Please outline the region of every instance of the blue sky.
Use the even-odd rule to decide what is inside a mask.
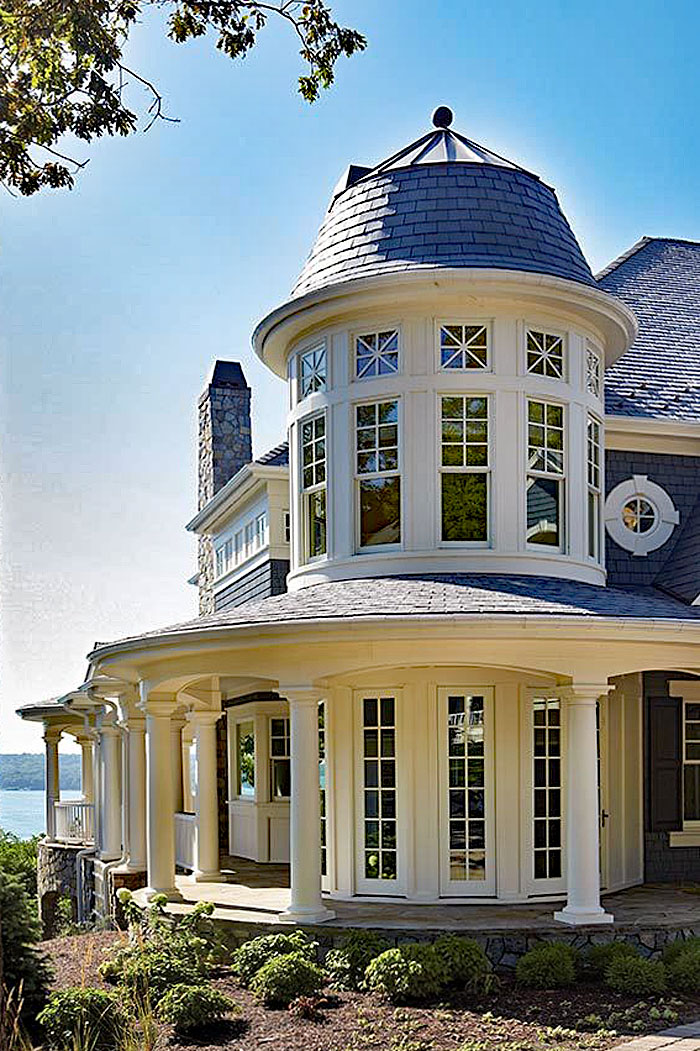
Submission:
[[[157,124],[148,134],[95,143],[76,190],[23,199],[2,198],[0,282],[2,357],[2,639],[0,751],[41,750],[39,731],[10,716],[15,706],[73,688],[82,678],[90,644],[195,615],[195,592],[185,581],[195,567],[195,541],[183,529],[195,506],[195,401],[214,357],[240,359],[254,391],[255,450],[260,453],[284,436],[283,386],[258,363],[250,348],[250,332],[259,318],[285,297],[307,253],[334,183],[349,162],[374,163],[427,131],[433,106],[447,102],[455,112],[454,128],[536,172],[553,186],[595,270],[645,234],[700,239],[698,38],[700,22],[697,5],[634,2],[469,4],[458,0],[348,0],[333,6],[339,18],[368,35],[368,52],[340,64],[336,86],[311,108],[294,93],[300,63],[287,30],[271,29],[246,61],[234,64],[201,41],[181,47],[168,42],[155,22],[135,31],[129,61],[159,85],[178,124]]]

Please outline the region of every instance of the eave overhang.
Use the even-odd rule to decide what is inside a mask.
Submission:
[[[254,462],[243,466],[186,525],[187,531],[202,535],[216,531],[217,525],[224,516],[229,517],[244,500],[248,500],[258,486],[267,481],[287,478],[288,468],[284,466],[275,466],[261,465]]]

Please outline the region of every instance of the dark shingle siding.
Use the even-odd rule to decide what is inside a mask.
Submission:
[[[248,602],[256,602],[286,592],[286,578],[289,571],[289,564],[288,560],[270,559],[237,580],[214,596],[215,614],[238,607]]]
[[[639,321],[639,335],[631,349],[608,370],[606,377],[606,410],[613,415],[700,420],[700,244],[666,239],[644,239],[598,275],[600,287],[616,296],[632,309]]]
[[[591,271],[551,189],[526,172],[482,164],[442,163],[395,170],[366,179],[344,192],[331,207],[292,295],[297,296],[335,283],[351,279],[435,267],[491,267],[549,274],[593,285]]]

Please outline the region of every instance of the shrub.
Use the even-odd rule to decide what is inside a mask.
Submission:
[[[243,985],[248,986],[256,973],[265,965],[276,957],[294,953],[299,954],[310,962],[315,963],[317,956],[317,943],[309,941],[302,931],[295,931],[287,933],[268,935],[255,938],[243,944],[233,954],[231,962],[233,970]]]
[[[665,965],[668,983],[674,991],[685,993],[695,993],[700,991],[700,945],[694,944],[675,954],[671,958]]]
[[[295,951],[276,956],[263,965],[251,979],[250,987],[257,999],[261,1000],[268,1007],[286,1007],[297,998],[311,996],[319,991],[324,983],[324,974],[320,967],[309,959],[305,951]]]
[[[119,984],[126,989],[134,1000],[142,1003],[147,1000],[155,1007],[171,987],[181,985],[198,986],[207,975],[207,971],[195,956],[189,956],[178,946],[173,946],[172,952],[156,944],[138,947],[125,959],[119,979]]]
[[[44,1028],[49,1045],[61,1049],[88,1046],[95,1051],[117,1047],[125,1032],[126,1019],[115,993],[90,988],[70,988],[51,994],[47,1005],[36,1019]]]
[[[436,998],[447,985],[447,977],[444,965],[442,960],[431,944],[409,943],[396,948],[391,949],[381,954],[368,965],[365,977],[365,984],[370,991],[378,993],[391,1002],[397,1004],[414,1001],[420,1002]]]
[[[338,988],[356,990],[362,988],[367,967],[372,960],[391,948],[390,942],[373,932],[356,930],[349,934],[338,949],[331,950],[327,955],[324,964],[326,971],[334,985]]]
[[[592,977],[603,978],[610,963],[619,956],[635,957],[639,954],[629,943],[620,941],[612,941],[602,944],[592,946],[585,955],[584,960],[585,969]]]
[[[621,993],[636,997],[657,996],[664,993],[667,985],[664,964],[659,961],[654,961],[636,956],[627,956],[618,954],[611,961],[605,973],[606,984],[615,991]]]
[[[0,870],[17,878],[23,885],[32,903],[37,896],[37,847],[40,837],[36,836],[24,840],[12,833],[0,829]]]
[[[576,976],[576,953],[571,947],[562,943],[537,945],[518,960],[516,967],[516,980],[522,985],[534,988],[551,989],[569,986],[574,983]]]
[[[234,1000],[210,985],[195,985],[177,984],[170,988],[160,1001],[155,1013],[162,1021],[172,1024],[178,1033],[190,1033],[221,1021],[229,1014],[237,1013],[241,1010]]]
[[[667,966],[671,964],[679,955],[689,950],[693,950],[700,951],[700,937],[692,937],[685,940],[681,938],[677,939],[665,948],[662,954],[663,963]]]
[[[38,1010],[44,1005],[51,976],[50,968],[42,957],[32,945],[41,939],[41,927],[23,884],[16,877],[0,871],[0,914],[2,921],[0,928],[0,948],[4,965],[3,983],[9,991],[14,990],[17,998],[20,987],[23,1004],[22,1016],[25,1021],[34,1019]]]
[[[485,990],[491,971],[490,962],[482,949],[474,939],[453,935],[445,935],[438,938],[433,944],[433,948],[442,961],[449,984],[475,992]]]

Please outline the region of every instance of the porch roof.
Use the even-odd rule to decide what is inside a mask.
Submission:
[[[425,617],[557,617],[700,622],[700,607],[689,606],[653,587],[637,589],[599,586],[547,577],[467,574],[446,575],[424,574],[368,578],[315,584],[300,590],[246,603],[241,606],[110,643],[97,644],[94,653],[119,644],[222,629],[342,620],[401,619]]]

